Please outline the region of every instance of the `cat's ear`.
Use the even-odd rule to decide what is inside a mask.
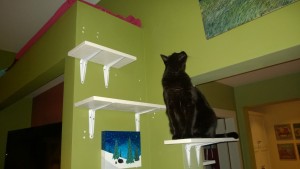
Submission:
[[[168,58],[168,57],[162,54],[160,55],[162,59],[164,62],[165,64],[167,62]]]

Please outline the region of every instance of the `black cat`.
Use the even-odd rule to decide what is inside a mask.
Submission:
[[[166,105],[166,113],[168,117],[169,121],[170,131],[172,135],[172,139],[195,138],[204,138],[223,137],[227,134],[216,135],[215,132],[217,124],[217,118],[214,112],[200,91],[192,85],[191,80],[189,76],[185,71],[187,56],[185,52],[181,52],[179,53],[174,53],[169,56],[161,55],[162,61],[163,59],[165,65],[165,69],[162,80],[163,92],[164,101]],[[236,138],[238,137],[237,133],[228,133],[227,136]]]

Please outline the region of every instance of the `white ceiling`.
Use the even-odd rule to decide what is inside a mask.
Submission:
[[[0,24],[1,22],[0,31],[0,50],[10,51],[16,53],[27,43],[30,39],[53,15],[56,11],[66,0],[0,0]],[[231,86],[237,86],[262,80],[284,75],[296,72],[300,72],[300,58],[294,62],[290,62],[247,73],[232,77],[217,81]],[[94,4],[98,3],[101,0],[86,0]]]
[[[277,77],[295,73],[300,72],[300,59],[296,59],[298,60],[295,60],[280,64],[249,72],[230,77],[216,81],[229,86],[235,87],[260,81],[261,81]]]
[[[59,8],[67,0],[0,0],[0,24],[1,22],[0,31],[0,50],[8,51],[16,53],[29,41],[31,37],[33,37],[35,33],[37,33],[40,28],[52,17]],[[101,0],[85,0],[93,4],[97,3]]]
[[[0,24],[1,22],[0,31],[0,50],[10,51],[11,52],[17,53],[44,24],[51,18],[56,11],[66,0],[0,0]]]

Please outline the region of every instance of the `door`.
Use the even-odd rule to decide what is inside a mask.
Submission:
[[[268,141],[267,136],[265,125],[265,119],[263,115],[264,114],[253,112],[249,112],[249,118],[253,145],[255,154],[256,168],[259,169],[271,169],[270,157],[269,152],[270,154],[269,149],[267,145]]]

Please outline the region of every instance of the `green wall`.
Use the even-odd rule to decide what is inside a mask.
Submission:
[[[149,100],[156,102],[162,102],[160,80],[163,69],[163,65],[159,57],[159,53],[169,54],[175,51],[185,50],[190,56],[187,66],[187,70],[190,75],[194,77],[193,80],[196,84],[210,81],[247,71],[289,60],[300,57],[298,54],[300,41],[300,21],[295,17],[300,15],[300,2],[296,3],[263,17],[255,20],[209,40],[205,39],[198,2],[194,1],[185,2],[181,1],[132,1],[123,2],[127,4],[118,3],[111,1],[102,1],[100,4],[113,10],[126,14],[133,14],[142,19],[144,31],[146,56],[147,62],[147,79],[149,83],[148,92]],[[252,163],[246,156],[245,168],[252,169]],[[153,157],[153,162],[169,154],[164,148],[163,154],[157,158]],[[172,168],[164,163],[159,167]],[[167,124],[166,118],[160,123]],[[180,148],[177,148],[177,153],[180,153]],[[167,132],[163,137],[168,137]],[[158,143],[152,146],[157,147]],[[162,145],[157,149],[161,150]],[[159,166],[160,162],[155,164]],[[247,149],[243,152],[246,154]]]
[[[25,128],[27,128],[31,126],[31,117],[32,103],[32,99],[30,98],[24,98],[15,102],[15,103],[4,109],[0,110],[0,168],[2,169],[4,168],[5,152],[6,148],[7,132],[11,130],[15,130]]]
[[[288,75],[275,78],[271,79],[242,86],[234,88],[236,103],[237,108],[246,107],[244,106],[251,107],[256,106],[264,104],[272,103],[299,98],[300,92],[300,74],[298,73]]]
[[[214,82],[209,82],[211,83],[207,83],[195,86],[203,93],[210,105],[215,108],[223,109],[227,110],[231,110],[235,111],[235,103],[234,88],[230,86],[225,85],[220,83]]]
[[[15,58],[16,53],[15,55],[15,53],[6,51],[0,50],[0,70],[8,68],[13,62]]]
[[[240,26],[209,40],[206,40],[204,32],[199,4],[197,0],[187,2],[178,0],[168,0],[162,1],[156,0],[152,1],[140,0],[129,0],[122,2],[115,0],[103,0],[99,4],[116,12],[126,15],[133,15],[141,19],[144,30],[145,44],[146,52],[149,63],[156,62],[148,65],[151,67],[160,62],[158,57],[160,53],[169,54],[175,51],[185,50],[190,56],[187,67],[189,73],[197,84],[214,80],[251,70],[267,66],[296,58],[299,58],[300,32],[300,22],[297,16],[300,16],[300,2],[297,2],[275,11],[269,14]],[[162,71],[158,69],[153,74],[157,74]]]
[[[298,17],[300,14],[300,2],[295,3],[231,30],[209,40],[206,40],[198,1],[165,0],[163,1],[155,0],[151,1],[143,0],[129,0],[125,1],[109,0],[104,0],[99,3],[107,8],[125,15],[131,14],[142,19],[144,48],[147,64],[147,78],[148,100],[152,102],[162,103],[162,90],[160,82],[164,66],[158,54],[169,54],[183,50],[190,56],[187,63],[187,71],[193,78],[194,84],[200,84],[271,65],[294,59],[299,58],[300,44],[300,21]],[[154,152],[152,160],[153,168],[172,168],[176,164],[170,164],[181,159],[173,157],[182,152],[179,147],[169,149],[161,145],[162,140],[170,137],[165,130],[156,130],[160,127],[155,126],[153,130],[153,136],[161,136],[151,145]],[[252,169],[254,165],[248,155],[245,158],[245,169]],[[241,131],[245,131],[242,119],[239,123]],[[162,158],[172,154],[172,158],[162,162]],[[167,120],[162,116],[159,123],[166,124]],[[247,150],[244,145],[242,152],[247,155]],[[182,164],[178,162],[177,168],[182,168]],[[160,128],[166,128],[165,124]],[[243,141],[248,138],[242,138]]]
[[[75,43],[79,44],[84,41],[89,41],[130,54],[137,57],[136,61],[126,66],[119,69],[111,68],[110,73],[109,87],[105,89],[103,77],[103,65],[88,62],[87,71],[84,84],[81,84],[80,80],[79,59],[75,59],[71,57],[66,57],[65,76],[65,87],[64,100],[63,123],[62,168],[70,168],[75,169],[88,168],[92,169],[101,168],[101,131],[106,130],[135,131],[135,121],[133,113],[100,110],[96,111],[95,128],[94,139],[89,139],[88,109],[74,107],[74,103],[92,96],[98,96],[138,101],[145,101],[146,97],[145,78],[145,62],[142,44],[141,29],[115,17],[79,2],[78,2],[76,12],[76,37]],[[143,164],[145,164],[142,168],[150,168],[150,160],[148,160],[149,152],[148,144],[143,144]],[[147,135],[142,135],[143,139],[147,140]],[[144,126],[140,126],[144,130]]]

